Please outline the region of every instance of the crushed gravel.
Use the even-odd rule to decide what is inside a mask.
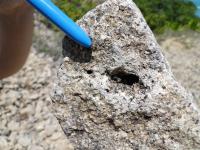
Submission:
[[[4,80],[0,81],[0,121],[0,149],[3,150],[64,150],[69,149],[69,144],[63,133],[61,128],[58,122],[55,117],[51,114],[50,105],[50,98],[48,94],[51,86],[50,84],[53,79],[55,67],[52,58],[45,55],[41,53],[40,54],[33,50],[32,51],[29,57],[28,61],[21,71],[15,75]]]

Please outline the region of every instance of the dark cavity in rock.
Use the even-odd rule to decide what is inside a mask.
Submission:
[[[110,75],[111,79],[116,82],[119,83],[120,83],[131,86],[132,85],[138,83],[139,83],[140,80],[138,75],[131,73],[130,73],[126,71],[122,68],[118,68],[114,70],[110,73]]]

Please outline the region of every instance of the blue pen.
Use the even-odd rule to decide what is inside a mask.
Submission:
[[[69,37],[81,45],[87,48],[91,47],[92,43],[91,39],[89,37],[78,25],[56,6],[54,4],[51,0],[27,0],[28,2],[40,12],[53,22],[56,25]]]

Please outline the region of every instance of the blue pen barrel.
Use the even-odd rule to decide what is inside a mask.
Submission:
[[[88,48],[91,47],[92,42],[91,41],[91,40],[87,34],[71,19],[64,13],[53,3],[52,4],[51,0],[26,0],[40,12],[50,20],[64,32],[69,37],[77,42],[83,46]]]

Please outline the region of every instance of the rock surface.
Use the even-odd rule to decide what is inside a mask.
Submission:
[[[78,46],[66,37],[64,41],[64,51],[65,59],[58,72],[58,79],[55,84],[52,96],[52,100],[55,114],[67,137],[69,138],[75,149],[89,149],[93,150],[100,149],[106,150],[153,149],[200,149],[200,131],[199,112],[191,97],[180,84],[176,82],[168,64],[164,57],[158,44],[140,12],[132,0],[109,0],[88,13],[78,22],[90,35],[93,40],[93,47],[90,49],[85,49]]]

